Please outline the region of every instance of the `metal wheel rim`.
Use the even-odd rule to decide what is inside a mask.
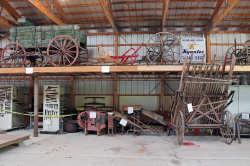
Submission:
[[[77,43],[71,36],[63,35],[59,35],[52,39],[49,44],[47,50],[47,55],[49,59],[49,61],[52,65],[57,66],[62,65],[66,66],[70,66],[74,64],[78,57],[79,53],[79,47]]]
[[[15,43],[10,43],[3,49],[3,53],[1,57],[1,63],[4,63],[1,65],[10,65],[12,67],[13,64],[15,68],[17,65],[24,66],[26,65],[26,52],[24,47],[17,42]],[[14,50],[14,54],[13,56],[13,52]],[[3,61],[7,61],[7,63],[5,62]]]

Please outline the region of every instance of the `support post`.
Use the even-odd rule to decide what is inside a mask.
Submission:
[[[115,72],[114,74],[114,84],[113,99],[113,103],[114,111],[118,111],[119,110],[118,107],[118,76]]]
[[[118,56],[118,52],[119,40],[119,34],[117,32],[115,35],[115,56]]]
[[[210,50],[211,52],[211,48],[210,45],[211,47],[211,42],[210,35],[208,32],[206,35],[206,56],[207,54],[206,62],[209,63],[211,62],[211,53]]]
[[[70,79],[70,103],[71,109],[74,109],[75,105],[75,98],[74,89],[74,85],[75,79],[73,75]]]
[[[39,99],[39,80],[37,76],[35,76],[34,79],[34,137],[38,137],[38,115]]]
[[[164,112],[162,111],[164,111],[165,101],[164,103],[165,93],[165,74],[162,74],[161,77],[161,87],[160,102],[160,111]]]

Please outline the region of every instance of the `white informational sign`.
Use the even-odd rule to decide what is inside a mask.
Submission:
[[[133,107],[128,107],[128,114],[133,114],[134,110],[133,112]]]
[[[103,73],[109,73],[110,71],[110,70],[109,66],[102,66],[101,71]]]
[[[125,119],[121,119],[119,123],[121,123],[119,124],[125,127],[127,125],[127,121]]]
[[[96,112],[90,112],[90,118],[96,118]]]
[[[33,74],[33,68],[26,68],[26,74]]]
[[[0,128],[1,130],[5,130],[12,129],[12,114],[13,113],[4,111],[4,110],[11,111],[12,111],[12,99],[13,93],[12,95],[13,89],[13,87],[1,87],[0,90]]]
[[[245,120],[249,120],[249,114],[247,113],[242,113],[242,119]]]
[[[55,132],[59,131],[60,127],[59,129],[60,104],[60,86],[58,85],[44,85],[43,100],[43,116],[44,114],[43,121],[43,131],[54,132]]]
[[[187,106],[189,113],[192,112],[193,112],[193,108],[192,103],[188,103],[190,104],[187,104]]]
[[[188,62],[192,61],[192,63],[202,63],[206,61],[206,40],[204,35],[196,34],[198,35],[188,34],[183,34],[181,37],[181,62],[184,62],[184,58],[186,57],[188,61]]]

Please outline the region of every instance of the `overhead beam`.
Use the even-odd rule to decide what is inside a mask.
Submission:
[[[227,2],[229,6],[226,8],[221,12],[217,12],[211,22],[210,27],[209,25],[208,30],[212,29],[212,28],[217,26],[220,22],[221,21],[225,18],[224,17],[228,15],[231,10],[235,7],[240,0],[227,0]]]
[[[57,1],[59,0],[53,0],[53,4],[57,12],[60,16],[64,23],[68,22],[67,21],[66,15],[59,2]]]
[[[8,28],[15,26],[15,25],[16,24],[12,23],[4,17],[2,16],[0,16],[0,24],[1,24]]]
[[[3,0],[3,6],[4,8],[9,14],[10,15],[16,20],[21,17],[20,14],[18,14],[16,10],[14,9],[16,8],[14,8],[9,4],[7,0]]]
[[[170,0],[163,0],[163,12],[162,16],[163,14],[162,19],[162,32],[166,23],[167,15],[170,2]]]
[[[211,17],[211,19],[206,28],[208,30],[209,30],[209,26],[210,28],[212,22],[214,19],[216,15],[218,15],[219,12],[221,8],[223,3],[224,3],[224,0],[218,0],[216,4],[216,6]]]
[[[49,9],[44,6],[40,0],[28,0],[29,2],[39,10],[50,19],[55,23],[58,25],[64,25],[64,22],[55,15],[52,13],[51,13]]]
[[[117,26],[116,26],[113,18],[111,12],[110,14],[110,9],[109,11],[108,6],[105,0],[98,0],[100,5],[101,5],[102,8],[104,13],[107,18],[109,22],[112,26],[113,30],[116,32],[118,32],[118,30]]]

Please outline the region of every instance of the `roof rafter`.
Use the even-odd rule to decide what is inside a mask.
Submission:
[[[162,32],[164,28],[164,27],[166,23],[167,15],[169,7],[170,1],[171,0],[163,0],[163,7],[162,22]]]
[[[9,4],[7,0],[3,0],[3,6],[4,8],[9,14],[10,15],[16,20],[21,17],[20,14],[18,14],[16,10],[14,9],[16,8],[14,8]]]
[[[48,10],[50,9],[48,9],[44,6],[40,0],[28,0],[29,2],[39,10],[50,19],[55,23],[59,25],[63,25],[65,23],[55,15]]]
[[[53,0],[53,4],[56,9],[57,12],[60,16],[64,23],[68,22],[67,21],[67,19],[65,13],[62,8],[59,2],[57,1],[59,0]]]
[[[210,27],[211,23],[216,15],[218,15],[219,12],[221,8],[224,1],[225,0],[218,0],[216,4],[216,8],[215,8],[211,17],[211,19],[206,28],[208,31],[209,29],[209,25]]]
[[[240,0],[227,0],[228,6],[229,7],[225,8],[222,12],[219,12],[219,8],[217,12],[213,17],[211,22],[208,26],[207,30],[213,29],[212,28],[217,26],[220,22],[221,21],[225,18],[224,17],[228,15],[231,10],[235,7]],[[225,0],[222,0],[224,1],[216,4],[219,6],[223,5],[221,4],[219,4],[225,2]],[[219,1],[221,0],[217,0]]]
[[[8,28],[15,26],[15,25],[8,20],[4,17],[2,16],[0,16],[0,24],[1,24]]]
[[[117,32],[119,31],[115,23],[111,13],[110,12],[109,8],[106,2],[106,0],[98,0],[100,5],[101,5],[102,8],[104,13],[108,20],[110,24],[111,24],[114,31]]]

